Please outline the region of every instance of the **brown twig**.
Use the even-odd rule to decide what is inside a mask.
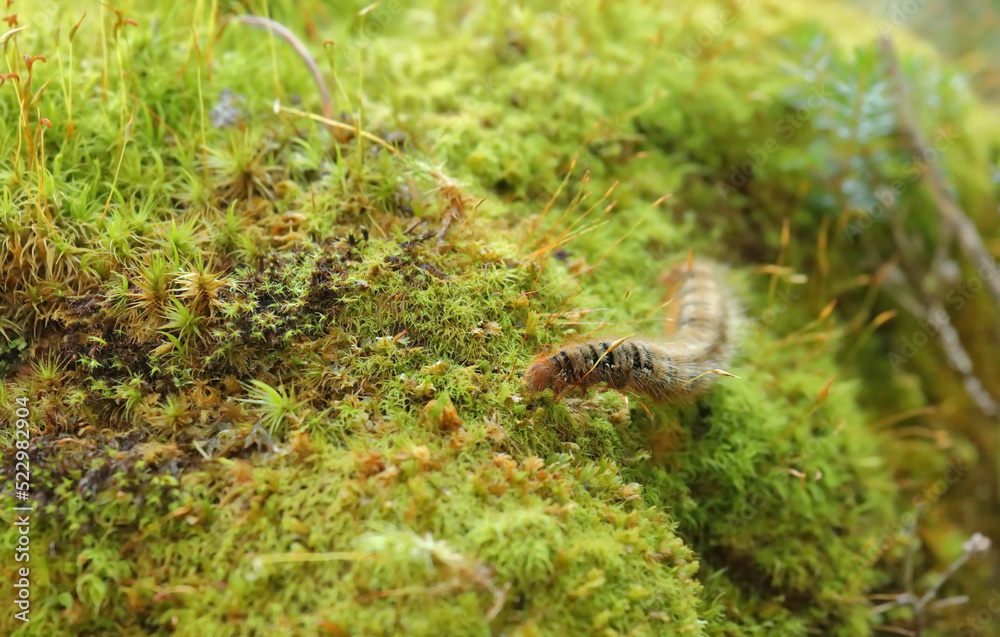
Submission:
[[[942,303],[937,299],[928,294],[924,294],[924,302],[920,301],[907,291],[902,273],[896,268],[887,273],[887,289],[896,302],[924,324],[933,326],[949,364],[961,375],[964,387],[979,409],[987,416],[995,416],[1000,414],[1000,407],[990,394],[986,391],[980,379],[975,375],[971,358],[963,345],[958,332],[951,323],[949,316]]]
[[[942,243],[946,243],[954,235],[968,258],[979,267],[984,267],[994,261],[985,246],[974,223],[963,213],[952,192],[947,188],[944,173],[939,166],[930,165],[921,173],[941,216]],[[925,150],[929,147],[920,130],[915,112],[910,101],[893,42],[888,36],[882,36],[879,42],[881,52],[887,63],[889,72],[898,98],[898,112],[901,130],[907,139],[914,155],[922,159]],[[993,277],[983,282],[993,297],[996,304],[1000,309],[1000,277]]]
[[[929,608],[935,609],[964,603],[968,600],[968,596],[956,596],[935,601],[939,590],[946,581],[973,556],[984,555],[989,552],[991,541],[980,533],[974,533],[963,545],[963,553],[951,563],[944,573],[921,595],[917,596],[913,590],[913,575],[912,570],[915,551],[914,540],[916,529],[916,519],[905,529],[910,541],[907,549],[905,581],[906,591],[893,596],[886,602],[870,609],[869,616],[876,616],[898,607],[906,606],[912,609],[911,630],[908,634],[920,637],[923,627],[924,613]],[[879,627],[890,631],[895,627]],[[901,631],[906,629],[895,629]]]

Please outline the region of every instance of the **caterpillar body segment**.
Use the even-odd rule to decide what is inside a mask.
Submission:
[[[711,386],[717,375],[712,371],[726,366],[731,355],[733,324],[736,318],[731,296],[722,279],[720,267],[708,262],[696,261],[679,266],[674,273],[680,280],[675,334],[664,339],[629,338],[619,341],[604,339],[569,345],[538,360],[529,367],[524,378],[527,388],[536,392],[551,388],[558,398],[576,386],[584,391],[596,385],[643,395],[655,401],[690,402]]]

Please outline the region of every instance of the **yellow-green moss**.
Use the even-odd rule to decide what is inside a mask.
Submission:
[[[37,430],[30,452],[37,516],[32,529],[32,624],[23,627],[5,613],[0,626],[30,634],[175,634],[862,635],[872,631],[865,595],[897,583],[880,562],[883,531],[906,509],[896,501],[884,439],[869,428],[875,414],[898,406],[868,389],[885,353],[869,332],[862,340],[850,319],[871,309],[849,284],[869,265],[831,251],[826,275],[814,255],[818,232],[847,206],[838,162],[877,157],[885,180],[906,171],[901,145],[867,128],[891,110],[872,51],[861,29],[844,35],[782,2],[755,3],[563,3],[556,9],[541,4],[383,3],[359,18],[360,2],[304,8],[288,1],[253,7],[305,35],[318,59],[331,38],[339,119],[400,143],[397,152],[273,108],[276,85],[284,103],[319,112],[314,84],[285,43],[233,23],[214,39],[229,2],[213,17],[205,4],[128,5],[121,16],[96,4],[64,6],[59,19],[38,8],[17,10],[34,27],[12,38],[7,57],[26,91],[25,53],[47,55],[32,67],[32,91],[52,79],[23,121],[15,90],[0,91],[4,147],[20,149],[2,161],[4,350],[0,413],[8,423],[13,397],[29,397]],[[524,393],[518,375],[541,346],[598,327],[657,332],[664,316],[659,274],[691,248],[729,261],[747,318],[739,357],[711,395],[689,408],[646,406],[608,392],[559,402]],[[975,166],[954,179],[968,202],[989,202],[984,160],[1000,140],[995,128],[957,144],[947,163]],[[832,87],[828,102],[755,166],[752,178],[734,181],[732,172],[782,133],[774,126],[809,102],[807,71]],[[977,109],[943,70],[911,77],[954,98],[923,114],[937,126]],[[782,218],[793,222],[786,264],[814,276],[808,283],[750,277],[747,264],[778,260]],[[217,130],[207,117],[225,87],[244,97],[242,126]],[[861,238],[874,255],[885,248],[887,229],[875,226]],[[914,224],[928,232],[924,194],[913,188]],[[872,101],[863,116],[838,108],[861,94]],[[715,34],[705,25],[726,8],[733,13]],[[838,311],[813,320],[833,297]],[[89,12],[70,42],[70,25]]]

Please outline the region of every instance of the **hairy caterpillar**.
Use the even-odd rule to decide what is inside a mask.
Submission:
[[[524,379],[529,390],[536,392],[551,388],[558,398],[576,386],[584,391],[595,385],[603,384],[607,387],[644,395],[656,401],[691,401],[711,386],[716,376],[713,372],[727,364],[732,352],[733,323],[736,317],[718,266],[700,260],[679,265],[672,275],[682,279],[676,298],[679,302],[676,333],[663,341],[630,337],[619,341],[602,340],[570,345],[533,363],[527,370]]]

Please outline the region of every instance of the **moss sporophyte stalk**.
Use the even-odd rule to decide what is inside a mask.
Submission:
[[[936,483],[954,454],[970,469],[951,493],[993,480],[974,459],[985,425],[971,416],[963,381],[932,346],[916,347],[898,374],[887,357],[895,333],[914,334],[921,325],[886,300],[895,226],[875,221],[851,242],[842,231],[882,185],[904,178],[909,158],[886,128],[874,27],[843,6],[803,7],[777,2],[565,3],[559,7],[496,3],[221,2],[37,3],[15,1],[7,18],[0,174],[0,413],[4,485],[13,484],[18,462],[30,463],[30,623],[0,612],[0,632],[21,634],[328,635],[866,635],[907,624],[904,607],[873,617],[874,597],[902,589],[909,535],[879,542],[913,506],[902,485]],[[1000,144],[997,124],[951,68],[918,42],[899,39],[907,78],[941,99],[920,107],[927,131],[951,121],[962,134],[940,159],[969,210],[996,210],[989,160]],[[918,572],[944,569],[961,551],[954,532],[984,506],[948,517],[949,498],[936,498],[922,510]],[[898,193],[915,246],[935,234],[928,192],[915,186]],[[962,338],[986,338],[971,326],[993,320],[987,296],[959,292],[964,306],[948,308]],[[892,433],[934,413],[952,417],[949,436]],[[0,532],[7,547],[16,546],[15,490],[4,486]],[[989,599],[977,595],[972,561],[948,583],[982,609]],[[689,57],[686,42],[724,9],[733,13]],[[30,442],[17,449],[17,400],[30,400]],[[926,621],[924,637],[964,624],[943,612]],[[821,71],[824,100],[811,109],[809,73]],[[974,368],[992,388],[996,363],[977,357]],[[738,184],[729,179],[748,157],[761,159]],[[799,125],[787,139],[774,127],[790,116]],[[17,583],[12,550],[3,577]]]

